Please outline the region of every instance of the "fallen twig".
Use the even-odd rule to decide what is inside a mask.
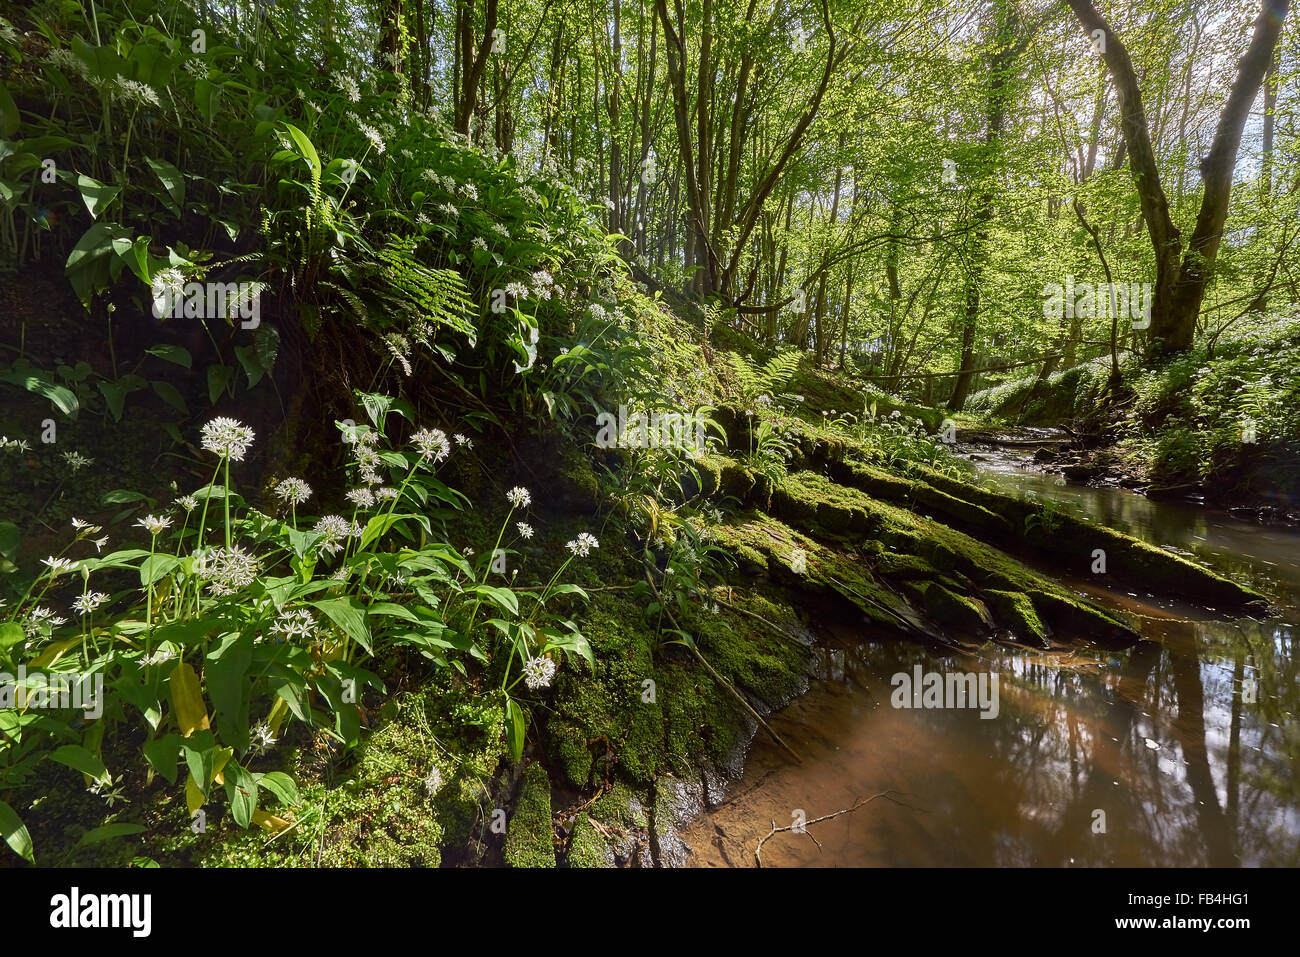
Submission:
[[[772,830],[759,841],[755,850],[755,856],[756,866],[761,868],[761,850],[764,843],[778,833],[797,830],[805,834],[821,849],[822,845],[816,839],[807,829],[811,825],[850,813],[882,797],[904,807],[908,806],[889,796],[899,792],[893,789],[889,789],[865,799],[861,799],[852,806],[811,820],[798,825],[793,824],[785,827],[777,827],[775,821],[772,821]]]

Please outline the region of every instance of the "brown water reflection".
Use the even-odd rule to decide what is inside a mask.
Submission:
[[[753,866],[755,844],[773,825],[788,826],[799,809],[809,821],[891,788],[899,805],[880,799],[850,814],[811,826],[808,834],[779,833],[763,847],[764,866],[1211,866],[1300,865],[1300,728],[1295,718],[1300,691],[1293,610],[1275,621],[1198,621],[1185,609],[1112,594],[1108,603],[1141,614],[1143,641],[1124,651],[1029,651],[988,644],[964,654],[837,626],[822,655],[822,681],[770,721],[801,752],[805,763],[796,766],[763,736],[756,740],[744,774],[721,805],[703,814],[683,834],[697,866]],[[895,709],[889,677],[920,664],[925,671],[987,672],[999,675],[1000,709],[996,719],[982,719],[974,709]],[[1296,561],[1300,538],[1271,532],[1269,542],[1287,551],[1270,567],[1257,556],[1232,554],[1294,610],[1300,590],[1268,570]]]

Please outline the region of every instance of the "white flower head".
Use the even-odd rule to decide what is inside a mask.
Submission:
[[[81,614],[88,614],[94,611],[108,597],[105,593],[95,592],[88,592],[80,596],[72,603],[72,609]]]
[[[444,432],[438,429],[421,429],[412,435],[411,441],[424,459],[428,461],[440,462],[450,454],[450,444]]]
[[[531,495],[529,491],[522,487],[513,487],[507,494],[507,499],[513,508],[523,508],[531,505]]]
[[[295,507],[302,504],[308,500],[312,494],[312,489],[304,480],[294,477],[283,479],[275,488],[275,494],[283,501]]]
[[[350,490],[346,494],[346,498],[356,506],[360,508],[368,508],[373,507],[376,501],[374,493],[368,488],[358,488]]]
[[[440,770],[435,765],[426,776],[423,783],[427,795],[431,797],[435,795],[441,787],[443,783],[443,778]]]
[[[243,550],[239,545],[233,547],[212,549],[207,558],[207,575],[211,580],[209,588],[212,594],[219,596],[230,595],[253,583],[259,573],[259,565],[256,557]]]
[[[198,503],[196,498],[192,495],[185,495],[175,499],[175,504],[179,505],[188,512],[192,511],[196,508]]]
[[[320,547],[329,554],[334,554],[342,548],[345,540],[349,537],[351,528],[348,521],[337,515],[327,515],[321,517],[313,528],[314,532],[322,536]]]
[[[52,556],[42,559],[42,563],[49,567],[49,577],[53,578],[71,571],[76,567],[76,563],[66,558]]]
[[[591,549],[599,547],[597,539],[591,533],[583,532],[577,536],[577,539],[566,543],[566,547],[573,554],[580,557],[587,557],[590,553]]]
[[[550,657],[530,657],[524,664],[523,671],[525,684],[531,690],[537,690],[548,687],[552,681],[557,669],[556,663]]]
[[[252,755],[260,755],[275,745],[276,739],[267,724],[259,724],[252,730],[249,750]]]
[[[520,535],[525,539],[531,539],[534,534],[533,528],[527,523],[520,522],[516,524]]]
[[[314,615],[309,609],[299,608],[282,612],[271,626],[272,633],[281,636],[285,639],[291,640],[296,637],[306,639],[310,637],[316,628],[316,619]]]
[[[220,456],[227,456],[233,461],[243,461],[244,456],[254,440],[254,431],[236,420],[226,417],[218,417],[205,424],[201,430],[202,444],[205,449]]]
[[[152,515],[148,515],[137,521],[135,525],[143,528],[153,536],[157,536],[167,529],[171,524],[171,519],[168,517],[161,517]]]

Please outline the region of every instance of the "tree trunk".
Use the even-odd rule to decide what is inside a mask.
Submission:
[[[1090,0],[1066,0],[1088,34],[1101,30],[1104,37],[1103,55],[1119,94],[1121,126],[1143,215],[1153,247],[1157,269],[1152,308],[1150,334],[1157,351],[1180,352],[1191,348],[1202,301],[1212,274],[1226,218],[1232,178],[1245,120],[1263,81],[1289,6],[1289,0],[1263,0],[1249,47],[1239,63],[1238,72],[1221,115],[1210,150],[1199,166],[1205,190],[1195,228],[1184,255],[1180,232],[1172,223],[1159,172],[1136,74],[1127,49]]]

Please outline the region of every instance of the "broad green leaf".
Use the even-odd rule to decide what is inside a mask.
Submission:
[[[322,170],[322,164],[316,149],[307,136],[302,131],[292,124],[287,122],[283,124],[301,155],[311,166],[316,173],[320,174]]]
[[[148,587],[166,575],[178,566],[180,562],[175,556],[163,554],[155,554],[141,563],[139,574],[142,587]]]
[[[185,662],[181,662],[173,671],[169,679],[169,684],[174,712],[177,722],[183,736],[188,737],[198,730],[209,728],[210,724],[198,677],[191,666]]]
[[[141,833],[146,830],[145,825],[125,822],[114,822],[94,828],[86,832],[77,842],[77,847],[88,846],[109,840]]]
[[[166,189],[168,194],[178,207],[183,205],[185,196],[185,185],[183,177],[179,170],[172,164],[164,160],[158,160],[145,156],[146,161]]]
[[[83,200],[92,218],[97,218],[100,210],[111,203],[121,191],[120,187],[103,183],[84,174],[78,174],[77,184]]]
[[[188,407],[183,397],[177,389],[169,383],[162,381],[154,381],[152,385],[154,390],[165,402],[185,415],[189,414]]]
[[[13,138],[20,126],[20,114],[15,102],[4,84],[0,82],[0,134],[6,138]]]
[[[524,714],[518,703],[513,699],[509,699],[507,708],[508,716],[507,731],[511,755],[515,762],[521,760],[525,739],[526,724]]]
[[[230,760],[223,770],[225,789],[230,802],[232,815],[238,825],[244,828],[248,827],[257,808],[257,799],[258,785],[252,774],[235,761]]]
[[[289,807],[298,806],[301,802],[296,785],[292,778],[283,772],[276,771],[267,773],[260,776],[257,781],[259,786],[271,792],[284,805]]]
[[[364,648],[369,653],[373,653],[369,628],[366,621],[364,605],[354,597],[321,600],[308,603],[323,612],[349,636]]]
[[[9,804],[0,800],[0,831],[3,835],[6,842],[19,856],[31,863],[35,863],[33,844],[29,832],[17,814]]]
[[[192,368],[192,357],[190,352],[182,346],[168,344],[158,344],[145,351],[148,353],[188,369]]]
[[[110,778],[108,772],[100,759],[85,748],[78,745],[63,745],[49,754],[50,759],[103,782],[108,782]]]
[[[513,591],[507,588],[482,584],[478,584],[467,590],[467,591],[485,596],[499,606],[513,614],[518,614],[519,606],[517,597]]]
[[[176,780],[182,739],[174,733],[168,733],[160,738],[149,741],[143,745],[142,749],[151,766],[169,782],[174,784]]]
[[[232,370],[223,364],[218,363],[209,366],[207,373],[209,400],[211,404],[215,404],[232,377]]]

